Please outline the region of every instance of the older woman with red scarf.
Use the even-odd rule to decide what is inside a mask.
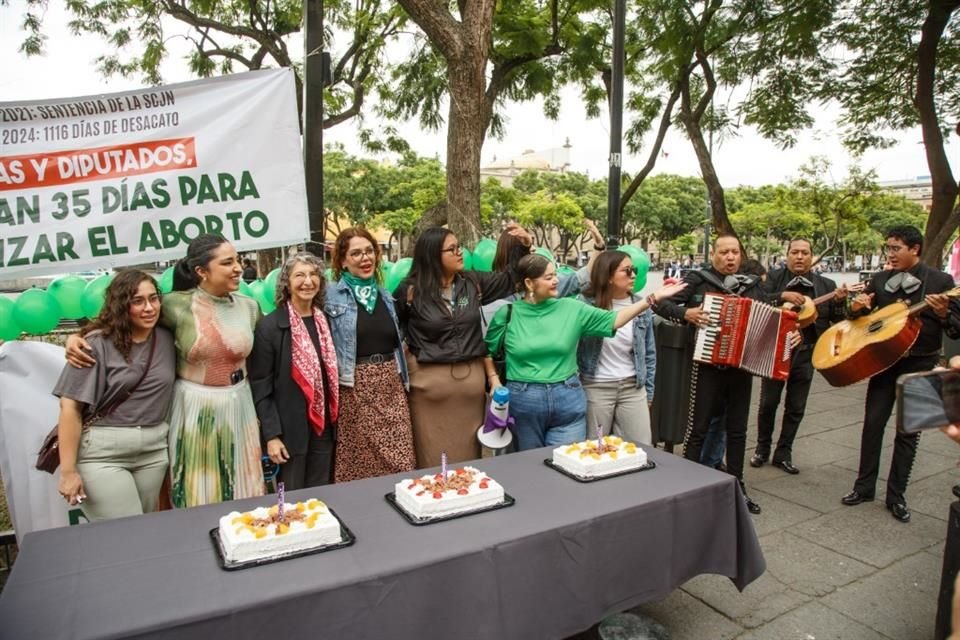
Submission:
[[[279,479],[287,490],[323,485],[330,483],[334,446],[334,425],[338,416],[339,394],[337,361],[330,330],[323,312],[325,288],[321,261],[311,254],[300,253],[286,261],[277,282],[276,293],[277,309],[261,320],[256,329],[253,350],[247,362],[263,442],[270,460],[280,465]]]

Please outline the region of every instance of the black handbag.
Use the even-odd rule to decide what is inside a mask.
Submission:
[[[59,426],[57,423],[44,439],[39,451],[35,469],[53,474],[60,465],[59,446]],[[82,421],[82,430],[90,424],[96,422],[110,414],[132,395],[133,391],[140,385],[146,376],[152,363],[156,341],[155,334],[151,334],[151,344],[146,365],[140,379],[120,398],[100,412],[95,412]]]
[[[503,330],[498,343],[496,351],[492,357],[494,367],[501,384],[505,384],[507,380],[506,375],[506,349],[505,342],[507,329],[512,315],[512,303],[508,303],[506,316]]]

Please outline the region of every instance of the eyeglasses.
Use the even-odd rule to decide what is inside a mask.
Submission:
[[[638,275],[638,269],[635,267],[630,266],[620,271],[629,277]]]
[[[371,247],[366,249],[361,250],[357,250],[351,251],[347,254],[349,258],[354,259],[361,259],[365,257],[376,257],[376,252],[374,248]]]
[[[450,253],[458,255],[462,255],[463,251],[463,247],[459,245],[453,245],[443,249],[441,249],[441,253]]]
[[[146,298],[138,296],[133,298],[130,303],[130,306],[137,308],[144,308],[148,303],[154,307],[159,307],[161,300],[161,296],[158,294],[153,294]]]

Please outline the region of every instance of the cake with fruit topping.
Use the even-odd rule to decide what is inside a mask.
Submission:
[[[262,507],[244,513],[234,512],[220,518],[219,536],[226,560],[230,562],[243,562],[274,557],[342,542],[341,524],[321,500],[311,499],[305,502],[284,505],[284,512],[281,518],[278,505]]]
[[[552,464],[578,476],[587,478],[600,477],[635,469],[647,464],[647,456],[644,450],[633,443],[625,441],[619,437],[610,435],[599,440],[588,440],[558,447],[553,450]]]
[[[447,471],[446,477],[441,473],[403,480],[395,485],[395,498],[398,505],[415,518],[432,518],[467,512],[502,503],[505,499],[504,488],[496,481],[477,469],[468,466],[461,468]]]

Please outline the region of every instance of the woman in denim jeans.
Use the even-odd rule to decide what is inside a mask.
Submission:
[[[518,289],[524,294],[522,299],[498,311],[491,322],[486,338],[487,347],[491,354],[496,352],[502,335],[505,340],[507,386],[511,393],[510,412],[515,419],[518,449],[523,450],[569,443],[584,439],[586,435],[586,398],[577,373],[576,347],[583,336],[612,337],[618,329],[661,300],[683,289],[685,284],[671,285],[618,311],[600,309],[569,298],[557,299],[557,276],[555,266],[543,256],[531,255],[521,259],[518,265]],[[513,310],[507,323],[508,308]]]
[[[612,432],[630,442],[651,444],[651,435],[649,405],[653,401],[656,358],[652,311],[646,310],[620,328],[612,338],[583,337],[578,345],[577,360],[587,399],[588,424],[593,428],[599,425],[604,435]],[[605,251],[598,257],[591,273],[590,287],[579,299],[602,309],[620,310],[636,302],[633,290],[637,272],[629,255],[620,251]]]
[[[380,283],[381,250],[372,235],[363,228],[349,228],[341,232],[335,243],[333,255],[333,281],[327,284],[324,309],[331,331],[336,352],[340,389],[340,401],[334,467],[335,483],[408,471],[416,468],[410,415],[405,391],[410,386],[393,299]]]

